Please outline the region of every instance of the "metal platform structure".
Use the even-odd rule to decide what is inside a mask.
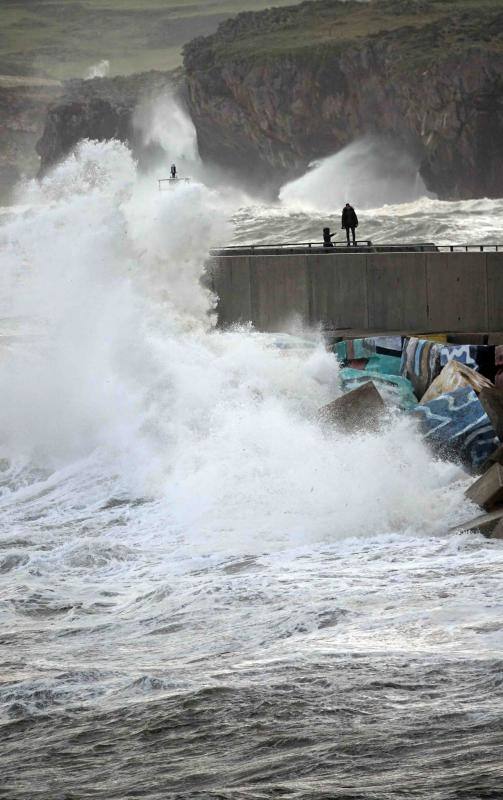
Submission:
[[[177,177],[173,178],[172,177],[168,178],[158,179],[158,185],[159,191],[164,191],[169,188],[173,188],[178,184],[182,183],[186,183],[186,184],[191,182],[191,178],[183,177]]]

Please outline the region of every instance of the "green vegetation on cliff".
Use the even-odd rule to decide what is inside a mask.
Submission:
[[[253,177],[260,173],[262,182],[274,175],[281,184],[301,173],[312,161],[337,152],[363,136],[382,137],[411,153],[428,188],[443,198],[502,197],[503,178],[503,0],[374,0],[366,1],[314,0],[296,6],[240,15],[221,24],[215,35],[197,39],[185,46],[184,57],[188,101],[202,157],[243,171],[248,164]]]
[[[261,63],[277,56],[314,57],[340,50],[376,38],[382,39],[388,35],[397,39],[397,59],[401,60],[399,50],[404,49],[402,67],[416,66],[421,62],[477,47],[503,52],[503,0],[373,0],[369,2],[328,0],[313,0],[296,6],[257,13],[246,13],[221,25],[217,34],[204,41],[211,50],[213,63],[235,59],[255,59]],[[193,54],[194,48],[189,44],[186,49]]]
[[[232,15],[247,9],[262,10],[271,4],[269,0],[145,0],[0,0],[0,74],[39,75],[60,79],[83,77],[91,65],[104,59],[110,60],[111,75],[124,74],[152,69],[171,69],[181,64],[181,46],[193,37],[213,32],[220,22]],[[291,4],[292,0],[274,0],[275,5]]]

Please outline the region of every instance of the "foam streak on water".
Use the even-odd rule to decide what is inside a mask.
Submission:
[[[229,237],[229,200],[195,181],[164,194],[139,175],[126,148],[113,143],[84,145],[40,185],[30,185],[0,226],[2,329],[0,333],[0,797],[12,798],[273,798],[497,798],[501,783],[502,666],[501,545],[473,535],[451,537],[448,527],[475,512],[462,497],[469,478],[455,466],[434,461],[408,420],[391,414],[381,433],[350,437],[320,429],[315,410],[338,394],[337,365],[313,332],[278,338],[243,329],[221,332],[213,328],[213,299],[199,283],[206,248]],[[264,227],[260,209],[246,209],[237,216],[237,236],[248,226]],[[269,216],[290,225],[285,208]],[[418,214],[398,206],[393,217]]]

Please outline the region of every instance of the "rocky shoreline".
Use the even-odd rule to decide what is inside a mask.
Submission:
[[[141,150],[142,145],[134,124],[134,112],[140,102],[149,96],[155,96],[170,88],[179,93],[182,82],[182,74],[177,70],[170,72],[152,71],[131,76],[68,81],[64,85],[64,94],[48,109],[43,134],[37,144],[37,152],[40,157],[40,174],[44,174],[47,170],[67,155],[81,139],[87,138],[100,141],[114,139],[127,143],[135,151]]]
[[[19,76],[0,76],[0,204],[9,202],[13,188],[20,178],[40,176],[70,153],[80,140],[87,138],[102,141],[114,138],[127,143],[139,158],[147,157],[133,120],[135,109],[143,99],[160,94],[168,88],[181,95],[183,87],[183,74],[180,69],[167,72],[155,71],[111,78],[77,79],[63,82]]]
[[[34,176],[40,167],[36,151],[37,142],[42,135],[45,127],[48,108],[59,100],[63,93],[63,85],[57,81],[27,77],[4,75],[0,77],[0,205],[9,202],[12,189],[23,174]]]

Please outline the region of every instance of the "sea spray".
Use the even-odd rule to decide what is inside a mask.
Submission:
[[[288,351],[274,346],[274,338],[245,328],[226,332],[214,330],[213,299],[199,281],[208,247],[226,235],[225,210],[216,194],[195,181],[163,194],[137,170],[124,144],[86,142],[39,185],[30,184],[20,201],[31,207],[2,227],[4,292],[12,316],[38,326],[36,336],[7,352],[0,366],[2,452],[6,459],[22,458],[47,469],[59,469],[95,453],[102,471],[104,460],[122,488],[143,497],[164,497],[168,502],[170,518],[177,528],[210,546],[249,547],[269,536],[281,542],[326,539],[405,529],[443,530],[451,513],[451,502],[442,501],[443,515],[431,501],[456,474],[456,468],[434,463],[408,421],[394,421],[380,436],[364,435],[354,440],[321,430],[316,421],[316,410],[337,393],[337,362],[313,332],[312,344]]]
[[[133,124],[135,128],[141,135],[142,143],[146,146],[153,144],[159,145],[166,154],[166,158],[177,162],[178,171],[182,173],[188,168],[201,167],[201,161],[198,150],[196,130],[191,118],[184,108],[173,90],[168,90],[160,95],[143,98],[135,110],[133,117]]]
[[[368,136],[355,141],[332,156],[313,162],[306,174],[282,187],[279,198],[285,207],[324,212],[341,208],[347,202],[364,209],[380,207],[388,203],[412,202],[428,195],[426,188],[418,173],[418,162],[400,145],[377,137]]]
[[[103,78],[108,76],[110,72],[110,61],[107,59],[103,59],[91,65],[86,72],[84,78],[86,80],[91,80],[97,78]]]
[[[74,458],[104,443],[128,441],[128,431],[140,429],[157,382],[166,379],[166,370],[159,369],[156,337],[174,325],[174,315],[206,328],[210,326],[208,294],[197,281],[203,267],[200,240],[208,246],[222,236],[223,227],[217,211],[218,201],[200,184],[180,188],[176,195],[159,195],[152,186],[145,196],[143,183],[136,180],[136,168],[126,147],[116,142],[105,144],[85,143],[41,183],[28,185],[24,199],[31,207],[1,229],[4,253],[2,269],[4,316],[25,319],[32,334],[35,324],[37,336],[6,355],[0,379],[3,388],[2,427],[4,442],[50,456]]]
[[[220,197],[220,203],[226,205],[229,215],[238,207],[243,206],[249,207],[253,202],[254,187],[247,187],[246,181],[221,165],[203,161],[199,155],[196,128],[184,104],[173,89],[169,89],[159,94],[144,97],[135,110],[133,117],[133,124],[139,140],[144,148],[157,147],[156,157],[149,158],[149,168],[144,170],[152,182],[169,177],[171,164],[175,162],[179,179],[198,181],[210,188],[217,189]],[[170,189],[165,185],[160,188]]]

